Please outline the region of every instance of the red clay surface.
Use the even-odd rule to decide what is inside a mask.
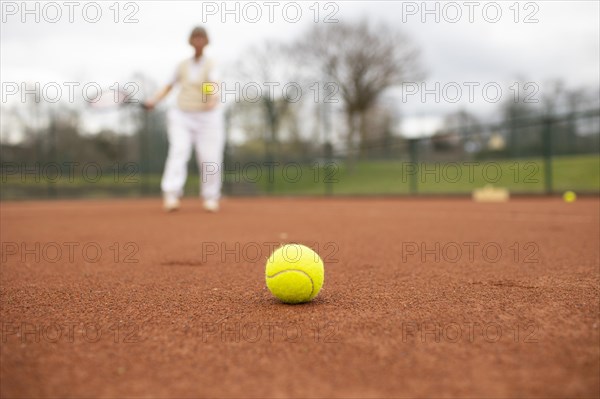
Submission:
[[[203,214],[198,200],[185,199],[181,212],[164,214],[157,200],[27,202],[1,204],[1,393],[2,397],[534,397],[596,397],[600,396],[599,331],[599,200],[583,199],[571,204],[548,199],[516,199],[506,204],[475,204],[465,199],[226,199],[220,214]],[[264,263],[274,242],[301,242],[319,251],[326,262],[325,286],[313,303],[293,306],[279,303],[264,286]]]

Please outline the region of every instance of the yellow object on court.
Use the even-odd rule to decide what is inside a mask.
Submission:
[[[491,185],[487,185],[484,187],[473,190],[472,199],[476,202],[505,202],[509,200],[510,196],[509,190],[505,188],[496,188]]]
[[[298,244],[286,244],[275,250],[267,260],[265,273],[267,286],[273,295],[285,303],[300,303],[307,302],[315,298],[322,288],[324,281],[324,265],[322,260],[318,254],[310,248],[306,246]]]
[[[566,191],[563,195],[563,200],[568,203],[571,203],[575,201],[577,197],[574,191]]]

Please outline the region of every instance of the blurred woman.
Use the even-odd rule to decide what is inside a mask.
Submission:
[[[204,50],[209,42],[208,34],[203,27],[195,27],[189,37],[189,44],[194,48],[194,55],[179,64],[171,81],[151,99],[144,104],[147,108],[152,109],[171,92],[176,85],[180,88],[176,104],[168,113],[168,131],[169,149],[161,184],[165,210],[173,211],[179,208],[187,175],[187,165],[194,146],[201,178],[201,194],[205,210],[212,212],[218,211],[222,184],[221,176],[224,142],[224,128],[223,117],[218,94],[218,78],[214,63],[204,55]]]

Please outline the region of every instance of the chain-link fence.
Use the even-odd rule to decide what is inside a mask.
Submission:
[[[597,194],[600,190],[600,110],[595,110],[550,117],[512,118],[501,123],[448,126],[429,137],[407,138],[391,134],[376,140],[365,140],[352,148],[329,143],[293,142],[274,143],[266,139],[258,142],[259,150],[248,152],[246,144],[227,142],[223,164],[216,166],[222,170],[224,194],[229,196],[250,195],[391,195],[468,194],[474,189],[488,185],[508,188],[512,193],[533,194],[550,194],[569,190]],[[123,117],[133,120],[138,128],[126,134],[107,132],[84,136],[77,132],[77,120],[55,116],[44,128],[27,132],[27,140],[19,144],[2,144],[2,199],[147,196],[160,195],[160,180],[168,147],[164,112],[150,112],[137,109],[127,111]],[[197,195],[202,180],[197,165],[193,160],[189,165],[189,173],[186,195]]]

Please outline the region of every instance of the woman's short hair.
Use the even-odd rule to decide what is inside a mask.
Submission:
[[[194,37],[201,36],[205,37],[208,41],[208,36],[207,32],[205,28],[200,26],[195,26],[197,27],[194,27],[190,34],[189,39],[190,42]]]

